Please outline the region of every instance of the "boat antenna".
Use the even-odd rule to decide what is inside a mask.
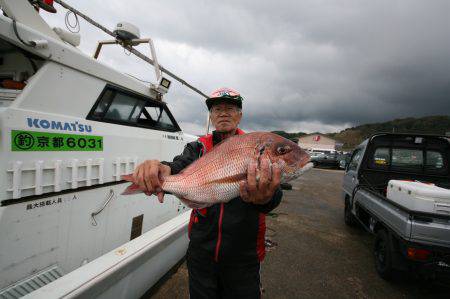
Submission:
[[[86,15],[77,10],[61,0],[54,0],[54,1],[75,14],[75,16],[79,16],[85,20],[89,23],[103,31],[112,37],[117,38],[115,34],[111,31]],[[187,82],[170,71],[165,68],[161,65],[159,65],[160,70],[168,75],[174,79],[205,98],[208,98],[208,96],[197,88]],[[155,66],[155,62],[150,58],[137,50],[129,43],[120,43],[120,45],[138,57],[152,65]]]

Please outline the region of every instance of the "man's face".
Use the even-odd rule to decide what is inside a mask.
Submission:
[[[214,126],[218,132],[231,132],[237,129],[239,123],[242,117],[242,113],[240,109],[236,106],[232,104],[226,103],[220,103],[212,106],[210,115],[211,121]]]

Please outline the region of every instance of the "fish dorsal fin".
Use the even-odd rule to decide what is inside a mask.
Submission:
[[[202,168],[206,168],[209,164],[214,163],[215,160],[220,159],[231,160],[232,156],[237,154],[246,148],[251,149],[255,148],[255,145],[261,133],[255,133],[249,133],[241,135],[235,135],[224,140],[218,144],[213,147],[212,149],[199,159],[195,161],[182,171],[180,174],[185,175],[190,175]]]

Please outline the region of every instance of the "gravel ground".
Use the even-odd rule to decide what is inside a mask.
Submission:
[[[343,202],[341,198],[341,187],[343,172],[338,170],[313,169],[293,183],[293,191],[285,191],[282,203],[267,220],[267,237],[276,245],[268,249],[267,255],[262,267],[262,279],[264,290],[263,298],[410,298],[450,298],[450,281],[424,281],[404,274],[393,282],[387,282],[379,278],[374,268],[372,255],[373,237],[359,228],[347,228],[343,221]],[[186,264],[182,263],[175,272],[168,275],[146,298],[188,298],[188,285]]]

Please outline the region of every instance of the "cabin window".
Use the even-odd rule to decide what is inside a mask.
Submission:
[[[109,106],[109,107],[106,111],[104,118],[107,119],[121,121],[129,121],[127,120],[131,118],[131,113],[135,106],[136,102],[136,101],[132,99],[132,98],[125,95],[120,95],[120,94],[116,96],[116,97]]]
[[[103,94],[96,107],[94,111],[91,116],[93,118],[97,119],[102,117],[107,110],[109,105],[110,104],[113,97],[114,97],[114,93],[113,90],[106,90]]]
[[[139,95],[110,86],[107,86],[92,109],[87,118],[93,120],[115,123],[123,125],[135,126],[167,131],[180,131],[179,127],[168,110],[164,103]]]
[[[170,128],[173,126],[172,121],[168,113],[162,107],[155,104],[148,103],[143,109],[140,115],[137,123],[146,126],[150,125],[153,126],[157,126],[163,129],[166,128]]]

